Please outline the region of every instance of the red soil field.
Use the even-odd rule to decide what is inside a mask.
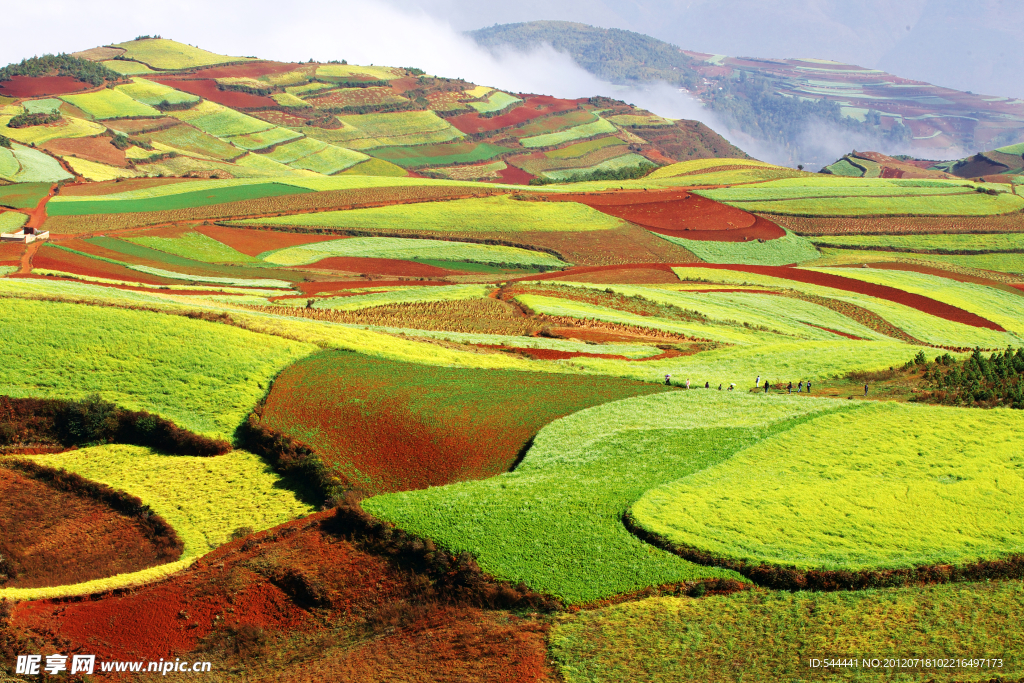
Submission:
[[[117,130],[125,133],[129,135],[168,129],[180,125],[184,125],[180,121],[172,117],[163,117],[154,119],[119,119],[117,122]]]
[[[182,284],[174,280],[136,271],[119,265],[98,259],[91,258],[56,248],[45,246],[32,259],[33,269],[53,270],[67,272],[89,277],[122,280],[147,284],[159,285]]]
[[[578,104],[586,100],[565,100],[547,96],[527,96],[524,103],[502,115],[488,118],[475,113],[462,114],[446,120],[463,133],[474,133],[491,131],[519,124],[537,118],[577,108]]]
[[[256,256],[264,252],[295,246],[339,239],[343,237],[328,235],[318,235],[238,228],[205,225],[197,227],[195,231],[221,242],[237,251],[250,256]]]
[[[761,274],[865,294],[877,298],[902,304],[940,318],[976,327],[990,329],[997,331],[1006,331],[1001,326],[980,316],[933,299],[894,288],[870,283],[839,276],[784,266],[757,266],[702,264],[698,267],[731,270]],[[686,264],[680,267],[694,266],[694,264]]]
[[[547,195],[548,201],[571,201],[584,204],[605,213],[642,226],[660,234],[698,240],[738,242],[753,239],[775,239],[785,235],[785,231],[770,221],[730,206],[680,190],[663,191],[621,191],[617,192]]]
[[[100,196],[170,184],[185,182],[190,182],[190,179],[168,178],[138,178],[134,179],[128,179],[97,182],[90,182],[70,183],[61,187],[61,195],[66,196]]]
[[[679,279],[670,269],[640,268],[623,267],[615,270],[605,270],[589,272],[573,272],[563,277],[551,278],[554,280],[584,282],[600,284],[679,284]]]
[[[508,166],[498,173],[501,183],[520,185],[528,185],[530,181],[536,177],[523,170],[512,166]]]
[[[283,73],[301,68],[306,66],[294,63],[286,63],[271,61],[258,61],[235,65],[214,67],[196,70],[196,74],[206,78],[256,78],[263,75]]]
[[[590,358],[605,358],[623,360],[630,360],[628,357],[617,354],[608,354],[577,352],[572,352],[549,349],[545,349],[524,347],[504,347],[496,345],[491,345],[483,344],[479,346],[484,348],[499,349],[540,360],[558,360],[575,358],[579,357]]]
[[[309,118],[282,111],[274,110],[263,110],[265,111],[250,112],[251,115],[276,125],[283,126],[299,127],[308,125]]]
[[[233,108],[265,108],[278,106],[276,102],[270,98],[249,93],[227,90],[220,90],[214,80],[210,79],[189,80],[183,79],[168,79],[152,79],[159,83],[199,96],[216,103]]]
[[[206,646],[188,660],[216,660],[214,671],[243,666],[249,680],[307,680],[414,681],[434,680],[531,682],[552,680],[547,666],[544,628],[535,621],[500,612],[443,604],[424,591],[422,577],[396,568],[385,559],[362,551],[324,529],[334,512],[325,512],[232,542],[201,558],[192,568],[164,582],[140,588],[120,596],[108,595],[90,600],[21,602],[15,609],[12,630],[21,635],[44,634],[49,642],[98,655],[97,659],[172,659]],[[311,587],[320,597],[316,607],[303,600],[295,585]],[[290,591],[282,577],[293,577]]]
[[[878,218],[823,217],[811,218],[790,216],[778,217],[766,214],[768,219],[777,219],[796,234],[809,236],[859,234],[873,235],[900,234],[993,233],[1013,233],[1024,232],[1024,224],[1019,213],[994,216],[965,217],[961,216]]]
[[[461,272],[438,267],[413,261],[378,258],[348,257],[328,257],[308,266],[304,266],[300,268],[308,268],[312,267],[358,273],[367,273],[375,275],[383,275],[417,277],[442,277]]]
[[[288,366],[276,379],[260,413],[263,425],[276,429],[314,449],[329,468],[353,487],[375,493],[422,488],[488,477],[510,469],[527,443],[548,422],[578,410],[612,400],[661,391],[657,385],[606,377],[582,377],[520,371],[437,367],[377,359],[349,352],[325,351]]]
[[[21,255],[24,251],[25,247],[24,243],[4,242],[0,244],[0,261],[12,261],[16,262],[20,259]]]
[[[69,155],[122,168],[128,166],[124,151],[117,149],[111,142],[111,138],[105,137],[85,138],[59,138],[46,142],[40,146],[45,150],[56,155]]]
[[[101,502],[52,487],[46,483],[12,470],[0,468],[0,555],[14,562],[18,577],[6,582],[0,581],[2,587],[40,587],[82,582],[139,570],[178,559],[179,551],[162,554],[149,536],[129,517],[118,513]]]
[[[70,93],[90,89],[94,87],[69,76],[47,76],[35,77],[16,75],[11,80],[0,82],[0,95],[21,98]]]

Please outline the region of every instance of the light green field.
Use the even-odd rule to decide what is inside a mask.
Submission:
[[[355,237],[286,248],[261,255],[266,262],[286,266],[307,265],[332,256],[384,258],[407,260],[421,259],[428,260],[463,261],[529,266],[563,267],[569,265],[547,253],[511,247],[425,239],[413,239],[382,237]]]
[[[757,167],[780,168],[767,163],[751,159],[713,158],[680,162],[666,166],[656,170],[648,177],[652,179],[670,178],[685,174],[723,166],[744,166]]]
[[[193,431],[228,439],[280,369],[315,349],[310,345],[252,333],[234,327],[155,313],[50,302],[6,299],[0,309],[0,338],[6,348],[20,348],[29,342],[34,352],[12,354],[0,369],[0,393],[15,396],[82,397],[92,393],[130,409],[152,411]]]
[[[771,399],[716,392],[679,391],[608,403],[559,419],[542,428],[522,463],[512,472],[485,480],[373,497],[362,502],[365,510],[410,532],[426,536],[453,552],[472,552],[485,572],[553,595],[574,605],[654,585],[718,576],[736,576],[728,571],[697,566],[642,542],[624,528],[620,514],[649,487],[696,472],[729,458],[732,454],[783,428],[789,419],[835,409],[835,401],[775,397]]]
[[[782,288],[852,303],[870,310],[914,337],[930,344],[944,346],[998,348],[1024,343],[1024,338],[1014,334],[970,326],[936,317],[905,305],[851,292],[764,275],[735,271],[689,268],[674,268],[678,276],[729,285],[762,285]],[[849,271],[866,269],[835,269],[835,274],[849,277]]]
[[[151,237],[147,236],[135,237],[128,236],[123,239],[130,242],[194,260],[210,263],[259,263],[260,260],[237,251],[220,242],[198,232],[188,232],[176,238]]]
[[[972,255],[955,255],[890,251],[862,250],[842,248],[832,248],[821,246],[819,250],[823,258],[804,264],[808,266],[826,266],[869,263],[876,262],[912,262],[925,265],[948,264],[983,270],[988,270],[1013,274],[1024,274],[1024,253],[996,253]]]
[[[117,86],[115,89],[144,104],[151,106],[155,106],[165,102],[172,104],[177,104],[189,102],[198,102],[201,98],[195,95],[185,92],[151,81],[141,78],[136,78],[129,84]]]
[[[7,211],[0,213],[0,233],[18,232],[28,220],[28,216],[22,213]]]
[[[737,200],[725,193],[734,190],[748,191],[748,187],[704,191],[700,193],[717,192],[712,198],[748,211],[787,215],[816,216],[892,216],[913,215],[920,216],[935,215],[968,216],[999,215],[1021,210],[1024,206],[1024,198],[1004,192],[994,196],[971,191],[958,194],[935,195],[925,192],[914,194],[907,192],[902,187],[900,192],[886,196],[840,196],[819,198],[816,194],[820,189],[816,187],[806,190],[812,197],[804,199],[792,199],[779,201],[755,200]]]
[[[288,164],[309,155],[323,150],[329,148],[326,143],[310,138],[302,138],[292,142],[281,144],[265,154],[266,157],[284,164]],[[362,158],[366,158],[364,154]]]
[[[57,160],[38,150],[15,144],[12,149],[0,148],[0,178],[17,183],[42,182],[52,183],[70,179],[74,177],[62,168]]]
[[[624,155],[612,158],[592,166],[552,171],[545,171],[541,174],[547,178],[558,181],[569,182],[578,177],[601,171],[614,171],[646,165],[653,168],[653,165],[647,158],[635,153],[629,153]]]
[[[196,106],[188,110],[168,112],[169,115],[190,124],[211,135],[221,138],[250,134],[268,130],[276,127],[271,124],[220,105],[205,100]]]
[[[756,591],[697,599],[668,597],[634,601],[560,617],[550,636],[550,655],[567,683],[675,683],[681,680],[712,683],[739,683],[752,681],[881,682],[919,683],[960,680],[983,681],[995,676],[1020,677],[1024,667],[1016,654],[1024,649],[1024,585],[1019,580],[849,592],[814,592]],[[1003,658],[1003,668],[983,670],[972,667],[950,670],[932,668],[894,672],[892,668],[810,670],[808,658],[853,657],[891,657],[960,658],[968,652],[987,658]]]
[[[276,127],[265,130],[248,134],[229,137],[225,140],[238,147],[248,150],[259,150],[294,140],[302,136],[300,134],[288,129],[279,127]]]
[[[527,148],[533,148],[553,146],[574,140],[593,137],[598,135],[617,132],[617,128],[611,123],[603,119],[594,122],[573,127],[563,131],[536,136],[521,138],[520,143]]]
[[[852,570],[943,564],[962,565],[982,558],[993,559],[1024,551],[1024,526],[1019,521],[1024,510],[1024,477],[1019,466],[1024,446],[1024,413],[1005,409],[985,411],[888,403],[871,404],[851,412],[816,419],[751,447],[718,466],[648,491],[631,509],[636,523],[676,543],[707,551],[719,556],[809,569]]]
[[[339,120],[351,128],[338,131],[328,131],[323,135],[338,134],[342,136],[338,141],[344,146],[360,150],[383,146],[430,144],[444,142],[463,137],[462,133],[431,111],[412,111],[403,112],[340,116]],[[328,142],[334,141],[323,137],[318,137]]]
[[[508,195],[482,198],[402,204],[372,208],[322,212],[234,221],[232,225],[275,225],[393,230],[412,230],[458,232],[586,231],[613,229],[623,226],[623,222],[584,205],[570,202],[539,202],[515,200]]]
[[[56,111],[61,107],[62,101],[56,98],[43,98],[45,99],[23,101],[21,104],[25,111],[31,114],[44,113],[49,114]]]
[[[973,186],[965,188],[961,182],[937,180],[921,181],[907,181],[897,184],[898,180],[859,180],[842,182],[836,180],[826,185],[809,183],[798,185],[789,183],[771,182],[735,187],[696,191],[699,195],[727,203],[772,200],[825,199],[855,197],[923,197],[936,195],[965,194],[974,192]]]
[[[471,107],[480,113],[496,112],[523,101],[521,99],[500,91],[494,91],[482,101],[474,102],[467,102]]]
[[[69,167],[77,174],[88,180],[100,182],[121,178],[131,178],[138,177],[145,174],[130,168],[122,168],[69,156],[61,157]]]
[[[285,165],[267,158],[263,154],[249,153],[235,161],[231,171],[233,175],[240,177],[265,178],[306,177],[312,177],[316,175],[314,172]]]
[[[148,39],[127,42],[113,45],[125,49],[124,56],[159,70],[176,70],[234,62],[252,61],[248,58],[220,55],[168,39]]]
[[[103,125],[75,117],[64,116],[61,125],[33,126],[22,128],[8,128],[7,124],[13,116],[0,116],[0,133],[13,140],[29,145],[37,145],[57,138],[74,138],[94,136],[103,133],[105,129]]]
[[[105,89],[96,92],[80,94],[63,95],[61,99],[80,109],[88,115],[98,120],[131,117],[160,117],[162,113],[148,105],[134,99],[127,94],[116,89]]]
[[[957,234],[893,235],[838,235],[814,236],[813,241],[831,245],[839,245],[859,247],[889,247],[895,250],[920,249],[927,250],[991,250],[995,251],[1019,249],[1024,249],[1024,233]]]
[[[718,264],[730,263],[735,264],[773,266],[795,264],[819,258],[821,254],[809,239],[797,235],[787,230],[785,236],[774,240],[739,242],[726,242],[691,240],[655,233],[658,237],[687,248],[704,262]]]
[[[241,527],[263,530],[311,513],[314,509],[296,498],[294,493],[281,485],[281,478],[257,456],[242,450],[215,457],[194,457],[159,454],[141,446],[106,445],[72,451],[55,455],[31,456],[32,460],[49,467],[61,468],[136,496],[170,524],[184,543],[183,555],[175,562],[139,571],[73,585],[46,588],[0,589],[0,596],[22,600],[102,592],[157,580],[185,568],[201,556],[228,541],[232,532]]]
[[[618,137],[614,136],[609,136],[598,138],[579,143],[573,144],[566,147],[550,151],[543,155],[549,159],[576,159],[581,158],[594,151],[611,146],[624,146],[624,141]]]
[[[127,60],[106,60],[99,63],[119,74],[126,75],[151,74],[158,73],[144,64]]]
[[[636,115],[616,115],[608,117],[608,121],[624,127],[659,127],[670,126],[674,124],[672,120],[654,115],[650,116]]]
[[[959,282],[934,275],[913,272],[865,268],[847,268],[837,269],[813,268],[813,270],[835,274],[877,284],[885,285],[929,297],[971,312],[995,322],[1016,335],[1024,335],[1024,297],[1006,291],[972,283]]]
[[[370,76],[379,80],[390,80],[399,77],[403,74],[402,70],[390,67],[357,65],[325,64],[316,66],[316,76],[325,79],[337,78],[342,79],[352,76]]]
[[[370,158],[363,153],[324,143],[320,143],[324,148],[290,162],[289,166],[298,169],[305,169],[326,175],[330,175],[350,168]]]

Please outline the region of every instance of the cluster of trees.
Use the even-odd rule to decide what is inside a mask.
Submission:
[[[628,84],[643,81],[661,80],[678,87],[694,90],[701,82],[701,78],[693,68],[694,59],[685,54],[676,46],[646,35],[619,29],[604,29],[577,23],[557,21],[537,21],[526,23],[500,25],[468,32],[478,44],[492,49],[510,47],[525,51],[547,44],[562,52],[567,52],[577,64],[602,79],[617,84]]]
[[[616,169],[599,169],[592,171],[584,171],[573,175],[565,179],[556,181],[541,177],[530,180],[529,185],[545,185],[557,182],[615,181],[642,178],[659,166],[653,163],[642,163],[635,166]]]
[[[3,135],[0,135],[0,147],[11,149],[11,140],[7,137]]]
[[[1003,406],[1018,409],[1024,409],[1024,347],[1014,350],[1011,346],[1004,351],[992,353],[987,358],[976,348],[970,357],[959,362],[947,353],[935,359],[934,364],[927,364],[922,351],[915,360],[916,364],[924,367],[924,378],[932,390],[921,395],[920,401],[950,405],[971,405],[985,407]]]
[[[62,53],[57,55],[47,54],[43,56],[24,59],[19,63],[0,68],[0,81],[9,81],[15,76],[30,76],[34,77],[51,75],[55,72],[60,76],[68,76],[97,87],[108,81],[119,81],[128,79],[99,63]]]
[[[22,128],[58,122],[62,119],[61,113],[56,110],[50,113],[24,113],[14,116],[8,123],[8,128]]]

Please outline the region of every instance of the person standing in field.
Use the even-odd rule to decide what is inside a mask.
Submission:
[[[809,380],[807,383],[807,393],[809,394],[811,391],[811,383]]]
[[[688,390],[690,387],[690,381],[688,378],[686,381],[686,389]]]
[[[670,385],[670,379],[671,375],[670,374],[666,374],[665,377],[665,384],[666,386]]]
[[[710,385],[708,381],[706,381],[705,385],[705,389],[709,389],[710,387]]]
[[[755,388],[759,388],[760,382],[760,375],[758,375],[756,380],[755,383]]]
[[[722,385],[721,382],[718,388],[719,391],[723,390],[722,389]]]
[[[802,380],[798,382],[798,393],[801,393],[803,388],[803,382]]]
[[[864,396],[866,397],[868,395],[869,387],[867,383],[865,383],[864,388]]]
[[[765,379],[764,386],[764,393],[766,393],[766,395],[769,391],[769,382],[766,380]]]
[[[791,381],[790,380],[787,386],[787,393],[791,394],[792,390],[792,386],[793,386]]]

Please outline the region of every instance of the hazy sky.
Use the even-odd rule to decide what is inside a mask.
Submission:
[[[41,0],[5,7],[5,37],[0,43],[0,63],[48,51],[70,51],[130,38],[141,33],[156,33],[217,51],[294,60],[342,58],[394,64],[415,63],[443,74],[469,77],[471,72],[509,76],[518,69],[496,68],[464,41],[453,39],[454,32],[502,23],[540,19],[570,20],[643,32],[688,49],[741,56],[829,58],[887,70],[899,75],[981,93],[1024,98],[1024,0],[616,0],[518,0],[510,4],[475,0],[311,0],[290,4],[267,0],[157,0]],[[517,75],[519,82],[545,82],[536,75]],[[496,86],[515,88],[515,82],[488,82]]]

